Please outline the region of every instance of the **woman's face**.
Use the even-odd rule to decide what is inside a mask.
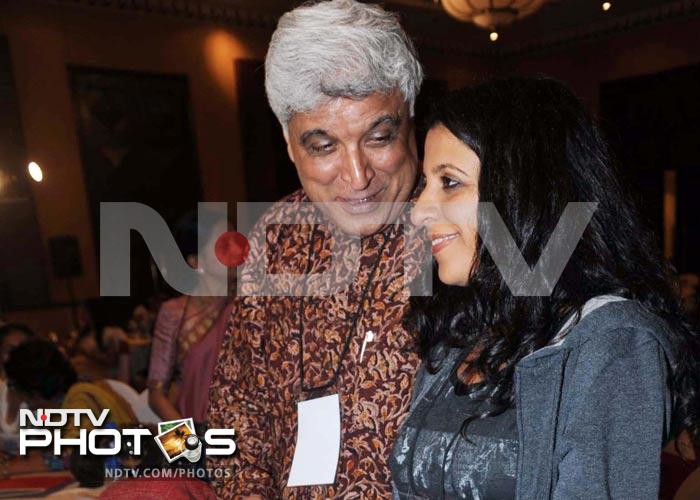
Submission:
[[[217,258],[215,248],[217,240],[221,235],[230,230],[228,223],[224,220],[221,220],[213,227],[209,239],[204,248],[203,256],[200,259],[200,263],[205,272],[218,278],[226,278],[228,270]]]
[[[221,279],[227,278],[228,269],[218,260],[215,249],[218,238],[223,234],[231,229],[226,220],[221,220],[215,224],[212,228],[208,239],[199,255],[192,254],[187,257],[187,261],[190,266],[196,269],[202,269],[205,274]]]
[[[426,185],[411,214],[413,223],[425,227],[432,244],[432,252],[438,266],[439,278],[444,284],[466,286],[472,265],[475,259],[477,244],[478,181],[481,163],[475,152],[451,133],[447,128],[441,125],[436,125],[427,133],[423,169],[426,180]]]

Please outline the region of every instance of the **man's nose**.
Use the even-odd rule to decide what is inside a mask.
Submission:
[[[355,150],[346,152],[341,178],[346,182],[351,185],[352,189],[357,191],[361,191],[367,188],[375,175],[374,171],[367,156],[362,152],[361,147]]]
[[[432,224],[434,224],[438,217],[438,205],[435,200],[432,199],[428,191],[424,190],[416,201],[411,211],[411,220],[414,225],[426,227]]]

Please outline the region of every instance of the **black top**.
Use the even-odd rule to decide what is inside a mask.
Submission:
[[[482,412],[484,407],[477,397],[455,395],[454,387],[450,380],[450,375],[462,358],[458,350],[452,350],[443,362],[443,367],[437,374],[429,375],[423,366],[414,391],[414,400],[408,417],[398,435],[390,461],[394,487],[394,499],[427,498],[433,500],[444,498],[461,498],[479,500],[515,499],[518,450],[519,445],[515,409],[510,409],[499,415],[472,421],[467,428],[467,440],[459,434],[465,418]]]

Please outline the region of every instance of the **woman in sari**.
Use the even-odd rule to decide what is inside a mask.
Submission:
[[[189,265],[197,270],[200,276],[192,294],[177,297],[163,303],[158,314],[154,331],[148,380],[150,406],[164,421],[191,417],[197,423],[205,423],[211,378],[228,320],[231,316],[233,301],[225,297],[210,296],[216,280],[225,279],[226,269],[214,262],[214,249],[217,237],[227,230],[226,220],[220,220],[203,229],[209,238],[199,255],[197,251],[197,215],[193,214],[187,217],[178,227],[176,240]]]

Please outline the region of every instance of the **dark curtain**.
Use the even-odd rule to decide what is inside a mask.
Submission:
[[[643,214],[651,223],[662,242],[663,218],[663,171],[676,170],[678,175],[676,249],[675,264],[680,272],[697,271],[700,247],[697,232],[699,201],[698,171],[700,165],[700,100],[697,95],[700,88],[700,64],[660,73],[604,83],[601,87],[601,116],[603,126],[619,159],[623,177],[630,183]]]
[[[17,100],[14,86],[8,41],[4,36],[0,36],[0,312],[4,310],[47,305],[49,301],[46,273],[48,268],[48,260],[44,250],[34,206],[27,170],[28,158],[26,154]]]
[[[172,229],[179,219],[187,212],[196,208],[196,203],[201,200],[201,184],[190,121],[190,109],[188,83],[185,76],[107,70],[94,68],[69,66],[70,83],[75,108],[83,171],[88,194],[95,241],[99,242],[99,211],[101,202],[139,202],[147,205],[159,213]],[[131,287],[132,297],[142,300],[152,296],[164,283],[153,277],[150,253],[141,237],[132,232],[131,245]]]
[[[300,185],[294,165],[289,158],[281,126],[269,106],[264,89],[264,64],[262,60],[235,60],[235,69],[239,106],[247,200],[251,202],[273,202],[298,189]]]

